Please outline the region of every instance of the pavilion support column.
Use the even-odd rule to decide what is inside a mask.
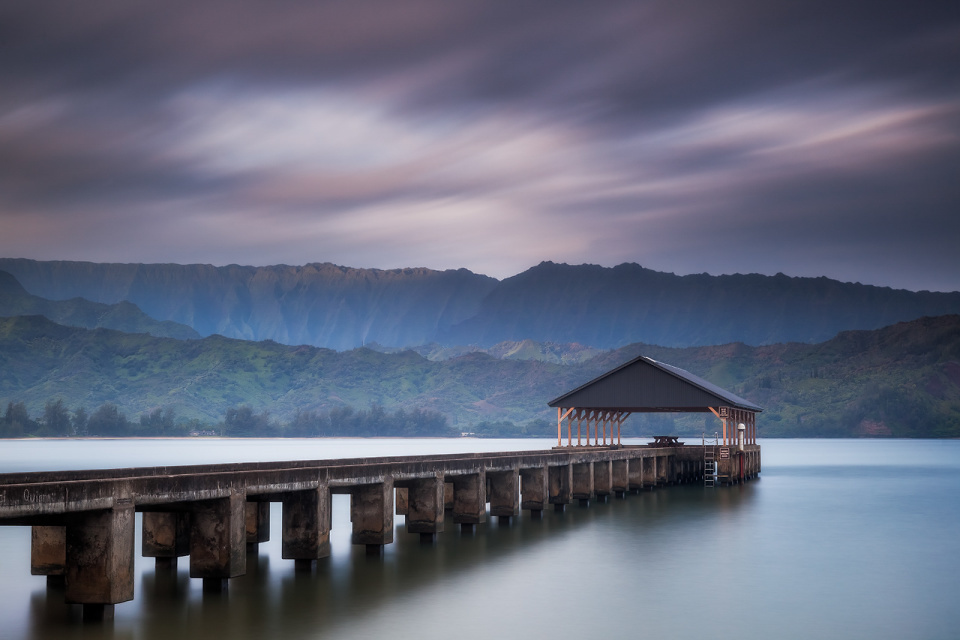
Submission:
[[[469,528],[485,521],[486,511],[486,472],[482,470],[478,473],[453,477],[454,493],[454,500],[453,517],[455,523],[460,524],[462,528]]]
[[[613,460],[611,463],[611,488],[616,498],[622,498],[629,489],[629,470],[630,464],[629,460]]]
[[[594,478],[593,462],[577,463],[573,464],[573,498],[579,500],[581,506],[588,506],[590,499],[594,497],[594,488],[593,484]]]
[[[246,492],[233,490],[228,497],[197,502],[192,504],[190,539],[190,577],[204,579],[204,589],[218,590],[223,587],[226,579],[243,575],[246,567]]]
[[[566,505],[571,503],[573,498],[573,479],[572,477],[573,465],[568,464],[559,466],[551,466],[547,468],[548,482],[549,502],[554,505],[555,511],[563,511]]]
[[[564,409],[558,406],[557,422],[558,432],[558,447],[562,446],[562,425],[564,420],[567,420],[568,441],[567,445],[571,446],[571,427],[572,419],[571,415],[574,413],[575,409],[571,408]]]
[[[245,519],[246,541],[249,546],[254,547],[260,543],[269,541],[270,537],[270,502],[253,502],[247,501],[245,508]]]
[[[629,460],[627,472],[628,472],[628,490],[635,491],[642,489],[644,486],[644,459],[642,457]]]
[[[157,569],[174,569],[177,564],[177,558],[189,555],[190,551],[190,514],[185,512],[143,512],[142,517],[142,528],[141,551],[142,556],[155,558],[155,565]]]
[[[66,526],[32,526],[31,531],[31,575],[40,575],[47,576],[48,584],[63,583],[66,563]]]
[[[557,423],[558,447],[562,446],[561,430],[562,424],[562,413],[563,409],[559,406],[557,409]]]
[[[295,569],[308,569],[319,559],[330,556],[331,504],[331,496],[329,487],[325,482],[312,489],[282,494],[282,558],[295,560]]]
[[[416,480],[411,484],[408,493],[409,500],[406,521],[406,528],[409,533],[419,533],[422,542],[434,541],[437,533],[444,531],[444,479],[442,473],[438,473],[435,477]]]
[[[597,461],[593,463],[594,479],[594,494],[599,502],[606,502],[607,498],[612,492],[612,462],[608,460],[606,461]]]
[[[521,485],[521,509],[531,511],[531,515],[539,515],[549,503],[549,475],[547,467],[537,467],[535,468],[521,469],[519,473]]]
[[[394,488],[393,477],[388,477],[382,482],[354,487],[351,493],[351,521],[353,526],[351,540],[355,545],[366,545],[368,554],[379,555],[382,551],[382,547],[393,542],[393,506]]]
[[[488,497],[490,504],[490,514],[506,521],[519,514],[519,472],[517,468],[508,471],[488,472],[487,477],[490,482],[490,491]]]
[[[581,430],[583,411],[578,409],[576,413],[577,427],[577,447],[582,446],[581,435]],[[589,440],[589,432],[588,434],[588,442]]]
[[[65,598],[67,603],[83,604],[83,616],[85,620],[101,620],[113,617],[113,605],[134,599],[135,514],[133,501],[129,498],[117,498],[112,509],[82,513],[72,517],[66,529],[65,581],[66,585]]]

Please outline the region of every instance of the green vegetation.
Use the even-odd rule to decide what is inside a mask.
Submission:
[[[257,413],[248,405],[228,408],[222,421],[211,425],[197,420],[179,420],[172,408],[158,409],[140,415],[139,422],[132,421],[113,403],[103,403],[89,417],[84,407],[77,407],[71,414],[62,399],[47,402],[42,416],[32,419],[23,402],[9,402],[6,411],[0,419],[0,438],[37,437],[143,437],[203,435],[216,435],[232,437],[415,436],[455,436],[446,417],[435,411],[420,409],[387,412],[378,404],[366,410],[355,410],[349,407],[337,408],[328,412],[298,411],[292,420],[285,423],[272,419],[267,410]]]
[[[68,407],[75,407],[69,418],[74,433],[104,434],[167,434],[211,430],[229,435],[435,435],[469,433],[510,436],[555,434],[555,413],[545,406],[548,401],[640,353],[689,370],[766,408],[758,421],[761,436],[849,436],[960,437],[960,316],[944,316],[903,323],[875,331],[844,332],[829,341],[814,345],[792,343],[753,348],[742,344],[676,349],[636,344],[573,364],[498,358],[477,352],[435,362],[411,351],[390,354],[361,349],[339,353],[325,349],[236,340],[216,336],[194,341],[61,326],[40,317],[0,318],[0,407],[5,406],[3,436],[62,434]],[[625,434],[654,433],[698,434],[716,429],[716,419],[698,414],[687,416],[633,416],[625,426]],[[125,422],[124,415],[141,416],[137,423]],[[98,407],[89,416],[81,407]]]

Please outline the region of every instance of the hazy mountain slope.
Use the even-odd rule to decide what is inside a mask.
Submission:
[[[434,409],[449,415],[455,425],[471,425],[483,420],[553,419],[546,402],[640,353],[683,367],[765,407],[758,424],[762,436],[885,435],[913,437],[960,437],[960,316],[926,318],[873,331],[845,332],[824,343],[809,345],[794,343],[752,348],[742,344],[678,349],[636,344],[571,366],[528,360],[497,359],[485,354],[470,354],[436,363],[410,351],[390,355],[362,349],[338,353],[331,350],[228,339],[219,336],[186,341],[60,326],[36,316],[0,319],[0,405],[23,400],[36,416],[48,400],[62,397],[69,407],[114,402],[133,417],[158,407],[173,407],[179,415],[217,422],[229,407],[246,404],[288,420],[298,411],[380,403],[388,409],[419,407]],[[713,416],[694,414],[672,424],[673,417],[664,418],[662,429],[697,434],[717,428]]]
[[[188,324],[203,335],[220,334],[230,337],[259,340],[270,339],[286,344],[310,344],[337,349],[349,349],[373,341],[388,345],[416,345],[431,341],[438,332],[475,314],[481,299],[496,285],[496,280],[464,270],[436,271],[425,269],[392,270],[355,269],[328,264],[312,264],[300,267],[281,265],[265,267],[157,264],[107,264],[63,261],[45,262],[17,259],[0,259],[0,268],[12,272],[28,291],[47,298],[62,299],[77,296],[108,303],[129,300],[154,317]]]
[[[200,338],[199,334],[188,326],[169,321],[158,321],[145,314],[134,304],[124,301],[114,304],[104,304],[78,298],[60,301],[48,300],[29,294],[11,274],[0,270],[0,316],[41,315],[59,324],[87,328],[107,328],[130,333],[147,333],[154,336],[183,339]]]
[[[485,298],[478,313],[441,335],[441,344],[478,344],[484,346],[525,339],[563,343],[578,343],[602,348],[617,347],[636,342],[673,346],[721,344],[738,341],[756,345],[793,341],[811,343],[826,340],[846,329],[873,329],[916,318],[960,312],[960,293],[914,292],[839,282],[825,278],[792,278],[782,275],[680,276],[648,270],[632,263],[610,268],[588,265],[573,266],[546,262],[502,282]]]
[[[637,342],[675,346],[722,344],[736,341],[757,345],[796,341],[812,343],[828,339],[845,329],[872,329],[925,316],[960,313],[960,293],[915,292],[840,282],[824,278],[791,278],[783,275],[677,276],[627,264],[611,268],[544,263],[502,282],[464,270],[439,272],[426,269],[383,270],[346,268],[328,264],[259,267],[194,265],[125,265],[0,259],[0,269],[10,270],[31,294],[57,299],[78,296],[109,303],[129,299],[153,317],[187,324],[203,335],[215,334],[254,340],[270,339],[286,344],[309,344],[342,350],[374,342],[391,349],[436,344],[457,354],[467,344],[489,349],[501,343],[575,343],[594,348],[614,348]]]

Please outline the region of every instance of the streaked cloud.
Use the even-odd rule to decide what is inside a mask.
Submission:
[[[952,176],[960,158],[960,11],[946,4],[873,3],[866,13],[861,3],[670,2],[532,3],[443,2],[263,3],[205,1],[156,5],[112,3],[9,3],[0,8],[0,35],[8,53],[0,58],[0,254],[35,258],[268,264],[329,261],[352,266],[466,268],[503,278],[543,260],[613,264],[628,261],[679,273],[786,272],[920,289],[959,289],[960,189]]]

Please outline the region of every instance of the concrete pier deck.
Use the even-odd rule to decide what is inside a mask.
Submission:
[[[703,481],[704,446],[590,446],[533,451],[117,469],[0,474],[0,525],[32,526],[31,570],[34,575],[46,575],[51,582],[63,581],[66,601],[84,605],[84,619],[109,618],[115,605],[134,598],[135,512],[143,512],[142,556],[155,558],[158,566],[175,566],[178,557],[189,556],[190,577],[203,579],[204,588],[223,589],[229,579],[244,574],[247,549],[269,539],[269,502],[282,502],[282,557],[305,569],[330,554],[331,494],[351,495],[351,541],[375,555],[394,540],[394,515],[405,515],[406,531],[430,542],[444,531],[445,511],[452,511],[452,523],[471,528],[491,516],[503,519],[517,517],[523,509],[536,514],[551,506],[558,511],[575,501],[584,504],[659,485]],[[760,472],[760,446],[747,444],[742,451],[727,447],[726,457],[717,455],[720,483],[735,483],[755,477]]]

